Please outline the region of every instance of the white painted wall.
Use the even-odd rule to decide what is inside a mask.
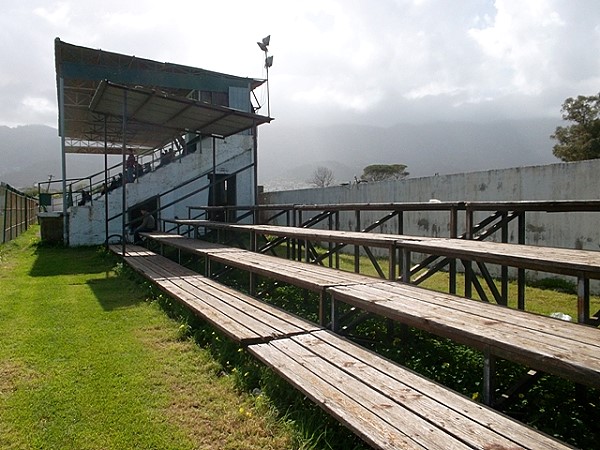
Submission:
[[[200,150],[143,176],[133,183],[126,185],[127,193],[127,206],[131,207],[159,194],[167,191],[198,175],[212,171],[213,165],[212,139],[205,139]],[[69,209],[69,245],[74,246],[103,244],[105,237],[105,197],[103,196],[84,206],[74,206]],[[216,163],[217,173],[231,173],[252,162],[253,137],[248,135],[236,135],[223,140],[215,140],[216,148]],[[184,217],[188,215],[187,206],[208,205],[208,188],[188,198],[182,199],[187,195],[209,184],[207,176],[203,176],[196,181],[161,198],[161,205],[176,204],[160,212],[162,218]],[[251,204],[254,200],[253,185],[253,170],[249,169],[237,175],[237,186],[238,204]],[[122,189],[115,189],[108,194],[109,210],[109,218],[122,212]],[[109,222],[109,234],[121,234],[121,218]]]

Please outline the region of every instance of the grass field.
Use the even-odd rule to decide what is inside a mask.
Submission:
[[[165,296],[153,290],[115,258],[96,247],[71,249],[39,246],[35,228],[14,241],[0,247],[0,449],[337,449],[366,449],[363,443],[241,349]],[[600,420],[598,391],[590,391],[584,399],[576,386],[555,377],[545,377],[506,413],[582,448],[592,448],[600,437],[596,427]],[[409,337],[397,338],[391,347],[372,348],[410,368],[471,397],[477,398],[481,377],[481,355],[472,350],[412,329]],[[317,301],[303,291],[262,280],[261,287],[267,300],[315,320]],[[560,311],[571,315],[575,304],[575,294],[528,288],[528,309],[542,313]],[[385,334],[384,320],[364,323],[364,337]],[[518,376],[522,368],[499,362],[500,377],[507,382]],[[426,287],[444,291],[447,285],[447,276],[441,273],[429,280]],[[243,276],[233,274],[229,282],[237,287],[248,286]],[[350,271],[351,257],[342,257],[342,265]],[[600,307],[597,296],[593,298],[593,307]],[[372,271],[365,262],[365,273]]]
[[[298,446],[293,432],[284,420],[276,419],[268,403],[237,389],[233,377],[227,376],[208,350],[202,349],[189,339],[181,339],[181,324],[170,319],[155,302],[146,301],[146,291],[132,281],[114,273],[115,260],[93,248],[73,249],[38,247],[34,229],[0,248],[0,449],[284,449]]]

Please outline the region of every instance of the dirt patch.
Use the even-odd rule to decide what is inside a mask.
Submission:
[[[17,390],[19,387],[29,383],[38,378],[38,374],[32,369],[28,368],[24,362],[12,359],[10,360],[6,360],[0,361],[0,397],[9,395]]]

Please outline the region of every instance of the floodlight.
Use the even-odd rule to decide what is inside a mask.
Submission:
[[[268,35],[268,36],[262,39],[262,43],[266,46],[268,46],[270,43],[270,35]]]
[[[265,68],[270,68],[272,66],[273,62],[273,56],[268,56],[265,60]]]
[[[257,44],[260,48],[262,51],[267,52],[268,50],[267,45],[266,45],[262,42],[257,42]]]

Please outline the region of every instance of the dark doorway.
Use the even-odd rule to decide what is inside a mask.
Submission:
[[[235,206],[237,203],[237,190],[236,175],[222,174],[209,174],[208,178],[211,185],[209,189],[209,195],[208,206]],[[227,218],[224,211],[209,211],[209,220],[233,222],[235,221],[235,211],[228,211]]]
[[[141,216],[142,218],[141,210],[143,209],[150,212],[154,217],[156,221],[157,228],[160,222],[159,211],[159,196],[155,196],[145,200],[133,206],[128,209],[128,217],[129,229],[131,230],[137,227],[141,222]]]

